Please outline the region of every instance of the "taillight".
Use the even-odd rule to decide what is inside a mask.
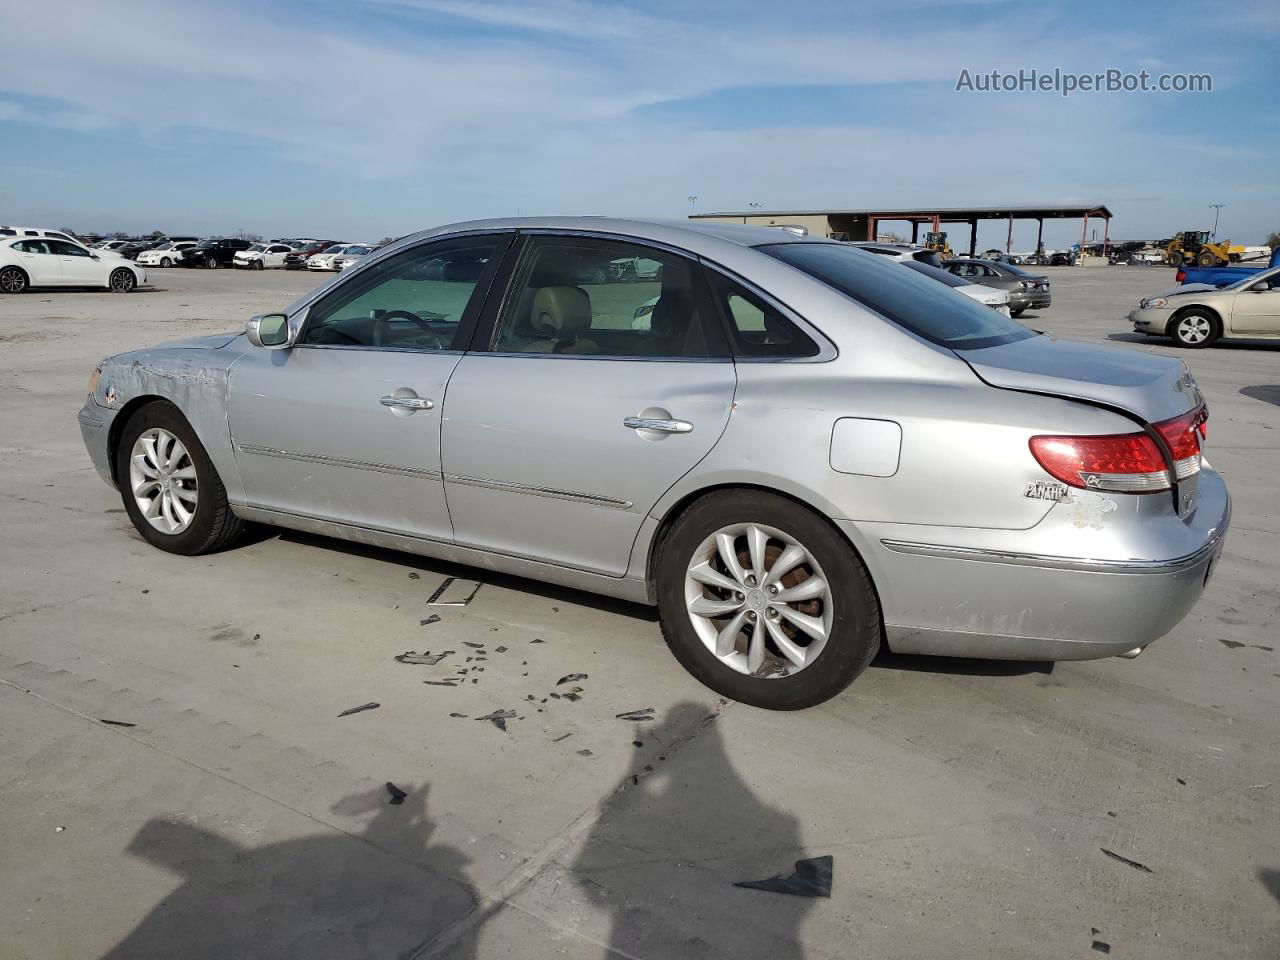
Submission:
[[[1034,436],[1029,443],[1034,458],[1054,478],[1072,487],[1130,493],[1150,493],[1168,490],[1171,486],[1169,474],[1163,457],[1154,440],[1144,431],[1119,435],[1089,436]],[[1200,457],[1201,441],[1207,433],[1207,412],[1202,406],[1181,416],[1153,425],[1173,453],[1177,480],[1182,480],[1197,473],[1201,468]]]
[[[1175,281],[1177,284],[1181,284],[1185,282],[1187,274],[1185,270],[1179,269],[1175,275]]]

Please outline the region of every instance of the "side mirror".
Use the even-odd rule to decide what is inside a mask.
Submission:
[[[89,255],[93,260],[100,260],[100,256],[96,253],[90,252]]]
[[[283,314],[268,314],[253,317],[246,323],[246,333],[249,340],[254,346],[267,349],[283,349],[292,345],[292,335],[287,316]]]

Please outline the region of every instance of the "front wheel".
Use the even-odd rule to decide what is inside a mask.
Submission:
[[[215,269],[219,266],[217,259],[213,256],[207,256],[205,260],[205,266],[209,269]]]
[[[258,270],[262,270],[265,268],[265,264],[263,260],[258,260],[254,262],[254,269]]]
[[[172,266],[172,262],[171,258],[167,257],[163,257],[160,262],[160,266],[164,268],[168,268]]]
[[[117,293],[127,293],[132,291],[136,285],[136,278],[133,272],[126,268],[118,268],[111,273],[108,286],[111,291]]]
[[[1183,265],[1184,257],[1181,252],[1173,252],[1168,255],[1168,262],[1174,269],[1179,268]]]
[[[1217,260],[1216,256],[1206,251],[1201,253],[1197,259],[1197,264],[1203,268],[1212,267],[1217,265]]]
[[[1207,347],[1218,337],[1217,319],[1205,310],[1190,309],[1181,313],[1170,323],[1168,334],[1177,345],[1186,348],[1195,349]]]
[[[149,404],[136,411],[124,426],[116,453],[116,477],[126,512],[140,534],[154,546],[171,553],[191,556],[211,552],[229,544],[242,530],[245,522],[231,512],[222,482],[199,439],[177,407],[162,401]]]
[[[1010,309],[1011,317],[1016,318],[1022,315],[1025,309],[1026,308]]]
[[[793,501],[765,492],[743,490],[711,493],[694,502],[674,523],[659,550],[656,575],[660,617],[664,637],[676,658],[700,681],[726,697],[767,709],[794,710],[818,704],[838,694],[862,672],[880,647],[881,613],[870,577],[852,548],[827,521]]]

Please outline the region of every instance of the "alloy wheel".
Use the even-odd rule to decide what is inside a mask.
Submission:
[[[1177,325],[1177,331],[1179,339],[1188,344],[1196,344],[1204,342],[1210,337],[1212,330],[1212,325],[1207,318],[1199,315],[1193,315],[1182,318]]]
[[[167,268],[172,266],[172,260],[168,257],[163,257],[160,262],[161,267]]]
[[[7,293],[20,293],[25,289],[27,282],[24,273],[16,267],[11,267],[0,270],[0,291]]]
[[[814,555],[794,538],[774,528],[751,522],[724,527],[707,537],[693,553],[686,571],[684,596],[687,610],[696,634],[714,656],[737,672],[761,678],[788,677],[811,665],[823,651],[833,626],[833,604],[829,583]]]
[[[144,518],[157,530],[168,535],[178,535],[189,527],[195,515],[198,502],[198,484],[196,468],[186,448],[174,434],[164,428],[152,427],[141,433],[133,445],[130,460],[130,488],[135,501]]]
[[[118,292],[128,292],[132,290],[135,284],[135,278],[132,272],[126,269],[118,269],[111,274],[110,281],[111,290]]]

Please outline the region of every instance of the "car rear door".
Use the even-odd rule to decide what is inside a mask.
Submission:
[[[392,256],[337,285],[308,309],[296,344],[288,350],[251,350],[233,365],[230,372],[228,415],[235,455],[249,503],[260,508],[447,542],[452,535],[440,472],[440,414],[446,385],[470,333],[493,271],[511,237],[507,234],[485,234],[420,245]]]
[[[701,266],[688,257],[642,244],[584,236],[535,233],[525,238],[498,316],[480,327],[481,347],[463,356],[449,384],[441,430],[446,494],[458,544],[622,577],[641,523],[663,493],[712,449],[728,421],[736,384],[735,370],[708,299]],[[616,260],[638,258],[658,263],[647,275],[608,269]]]
[[[11,244],[17,263],[27,273],[31,286],[56,286],[62,284],[62,268],[60,259],[49,246],[49,241],[42,239],[25,239]]]

